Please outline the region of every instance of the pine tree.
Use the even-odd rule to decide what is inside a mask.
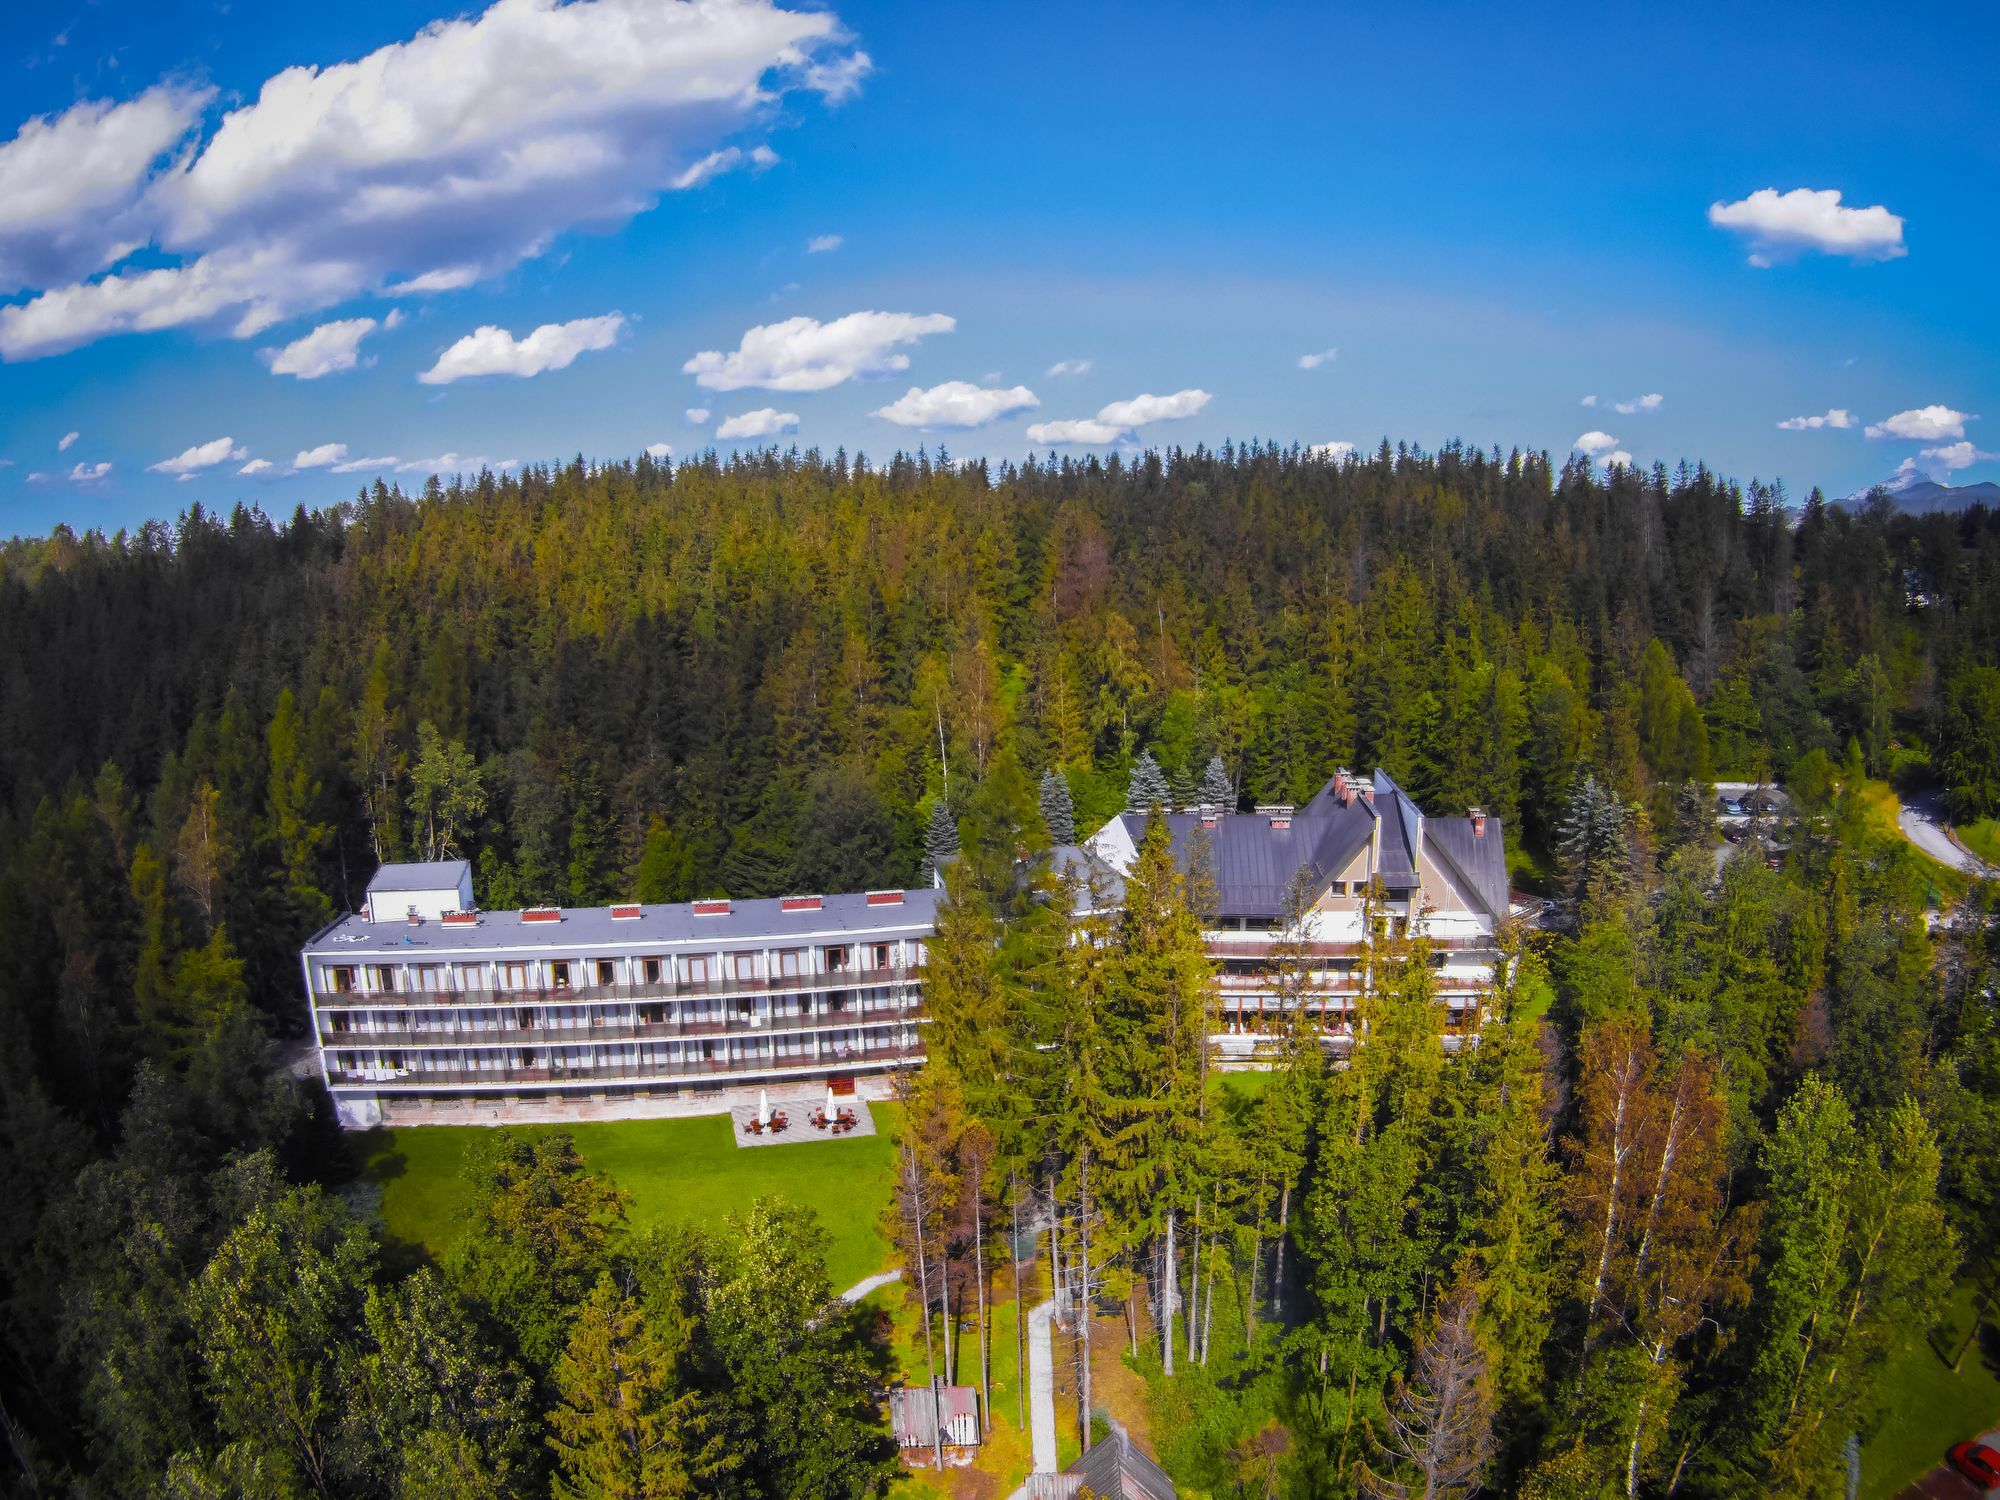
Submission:
[[[1574,783],[1556,831],[1555,850],[1572,896],[1595,911],[1626,893],[1633,881],[1633,849],[1629,810],[1613,791],[1599,782],[1594,774],[1587,772]]]
[[[696,1396],[675,1390],[673,1375],[674,1354],[654,1332],[640,1303],[622,1293],[608,1274],[601,1276],[580,1309],[552,1379],[559,1400],[548,1416],[558,1472],[551,1488],[558,1500],[670,1500],[695,1493],[695,1477],[690,1471],[690,1449],[696,1446]]]
[[[1133,765],[1130,773],[1127,804],[1128,810],[1143,814],[1157,808],[1170,808],[1171,792],[1165,775],[1150,750],[1145,750]]]
[[[1220,754],[1211,755],[1202,777],[1200,789],[1200,799],[1203,803],[1226,811],[1234,809],[1236,799],[1233,786]]]
[[[941,795],[933,804],[925,839],[924,873],[927,879],[936,882],[945,863],[960,852],[960,840],[956,821],[945,799]]]
[[[1044,773],[1039,786],[1039,803],[1042,817],[1053,845],[1060,846],[1075,844],[1076,838],[1074,802],[1066,780],[1059,772],[1052,768]]]

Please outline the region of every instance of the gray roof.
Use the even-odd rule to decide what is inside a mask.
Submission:
[[[1165,815],[1177,863],[1188,869],[1201,839],[1206,838],[1211,849],[1219,916],[1281,917],[1289,885],[1303,867],[1322,888],[1368,843],[1374,818],[1358,798],[1345,808],[1335,801],[1326,812],[1293,814],[1290,828],[1273,828],[1267,816],[1234,814],[1219,816],[1213,828],[1204,828],[1199,815],[1175,813]],[[1146,816],[1129,812],[1123,815],[1135,845],[1144,832]]]
[[[1124,878],[1115,867],[1084,845],[1056,845],[1050,850],[1051,874],[1058,881],[1073,871],[1080,883],[1077,915],[1086,914],[1093,909],[1093,890],[1095,897],[1095,909],[1106,910],[1121,907],[1124,899]]]
[[[1092,1493],[1110,1500],[1177,1500],[1177,1492],[1170,1478],[1155,1461],[1131,1443],[1129,1437],[1121,1429],[1095,1445],[1062,1473],[1081,1479]]]
[[[1473,836],[1470,817],[1423,817],[1414,801],[1379,768],[1373,779],[1373,803],[1356,795],[1343,804],[1332,779],[1291,817],[1289,828],[1274,827],[1266,814],[1224,814],[1208,829],[1196,813],[1165,813],[1177,863],[1188,869],[1198,841],[1205,836],[1210,845],[1220,917],[1282,918],[1288,887],[1302,868],[1321,891],[1369,843],[1380,820],[1380,850],[1375,873],[1390,891],[1411,890],[1419,884],[1415,854],[1419,840],[1443,859],[1467,894],[1499,919],[1509,910],[1503,832],[1500,819],[1489,817],[1484,837]],[[1144,832],[1147,816],[1129,812],[1121,815],[1135,845]]]
[[[368,883],[367,890],[372,893],[379,890],[400,892],[420,890],[440,890],[457,888],[470,874],[470,864],[466,859],[440,861],[390,863],[382,864]]]
[[[1475,836],[1470,818],[1427,820],[1424,828],[1429,842],[1468,889],[1468,893],[1500,921],[1509,914],[1509,884],[1506,863],[1503,819],[1487,814],[1485,834]]]
[[[783,911],[780,898],[736,899],[726,914],[696,916],[693,903],[640,905],[638,919],[614,919],[611,907],[563,908],[560,921],[524,922],[520,911],[479,912],[476,924],[460,926],[429,920],[413,927],[401,921],[372,923],[357,914],[338,919],[305,945],[310,953],[359,955],[429,949],[442,954],[466,951],[565,949],[616,953],[655,947],[705,945],[744,947],[759,941],[810,940],[881,932],[890,935],[932,931],[943,892],[931,887],[903,891],[901,904],[868,905],[866,892],[825,895],[818,910]]]

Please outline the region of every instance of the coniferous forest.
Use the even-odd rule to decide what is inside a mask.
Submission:
[[[1936,787],[1959,822],[2000,813],[2000,515],[1831,505],[1713,476],[1387,446],[1360,460],[1261,446],[1007,467],[800,453],[532,468],[270,518],[250,509],[0,547],[0,1437],[6,1494],[91,1496],[812,1496],[878,1493],[896,1470],[874,1403],[885,1356],[828,1286],[808,1214],[764,1200],[725,1226],[641,1233],[564,1138],[496,1132],[468,1165],[465,1239],[436,1263],[385,1246],[355,1202],[356,1151],[294,1059],[307,1032],[296,950],[390,858],[469,857],[483,907],[837,890],[913,882],[956,851],[930,973],[931,1063],[907,1085],[894,1223],[925,1328],[971,1318],[1016,1220],[1036,1225],[1088,1429],[1092,1341],[1110,1338],[1146,1382],[1155,1447],[1186,1494],[1843,1495],[1850,1439],[1880,1425],[1888,1365],[1933,1334],[2000,1247],[2000,946],[1993,893],[1928,863],[1896,833],[1892,787]],[[1165,784],[1167,801],[1303,802],[1339,766],[1386,769],[1427,808],[1487,807],[1505,821],[1516,886],[1547,897],[1474,1044],[1446,1050],[1422,939],[1392,952],[1346,1063],[1287,1033],[1259,1090],[1221,1088],[1208,1053],[1202,890],[1149,834],[1118,914],[1089,916],[1038,856]],[[1714,781],[1781,781],[1792,793],[1771,848],[1717,858]]]

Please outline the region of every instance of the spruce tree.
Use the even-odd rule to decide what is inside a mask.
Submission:
[[[1150,750],[1145,750],[1133,765],[1128,786],[1128,810],[1144,814],[1158,807],[1165,809],[1170,806],[1171,791],[1164,773]]]
[[[551,1492],[562,1500],[639,1500],[692,1493],[690,1447],[699,1447],[694,1395],[676,1392],[673,1377],[674,1352],[655,1334],[640,1303],[620,1293],[609,1275],[602,1275],[578,1313],[564,1353],[552,1375],[559,1399],[549,1418],[558,1471]]]
[[[957,824],[945,799],[941,795],[933,804],[925,839],[924,874],[928,880],[935,881],[945,862],[959,853],[960,842]]]
[[[1229,775],[1220,755],[1215,753],[1209,760],[1202,777],[1200,791],[1200,800],[1205,804],[1226,810],[1233,810],[1236,800],[1234,791]]]
[[[1066,780],[1056,769],[1052,768],[1044,773],[1039,786],[1039,803],[1041,814],[1053,845],[1070,845],[1076,843],[1075,812],[1073,799]]]

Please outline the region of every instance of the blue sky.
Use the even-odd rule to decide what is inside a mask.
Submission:
[[[104,526],[252,499],[274,513],[344,498],[379,474],[416,487],[430,467],[790,441],[880,454],[919,443],[992,458],[1253,437],[1371,447],[1380,439],[1587,450],[1602,462],[1704,459],[1727,475],[1841,494],[1898,474],[2000,480],[2000,126],[1980,61],[2000,54],[1992,6],[1934,7],[1919,28],[1875,7],[1287,7],[847,4],[810,10],[731,0],[580,0],[451,11],[400,2],[293,8],[103,1],[0,11],[0,534]]]

